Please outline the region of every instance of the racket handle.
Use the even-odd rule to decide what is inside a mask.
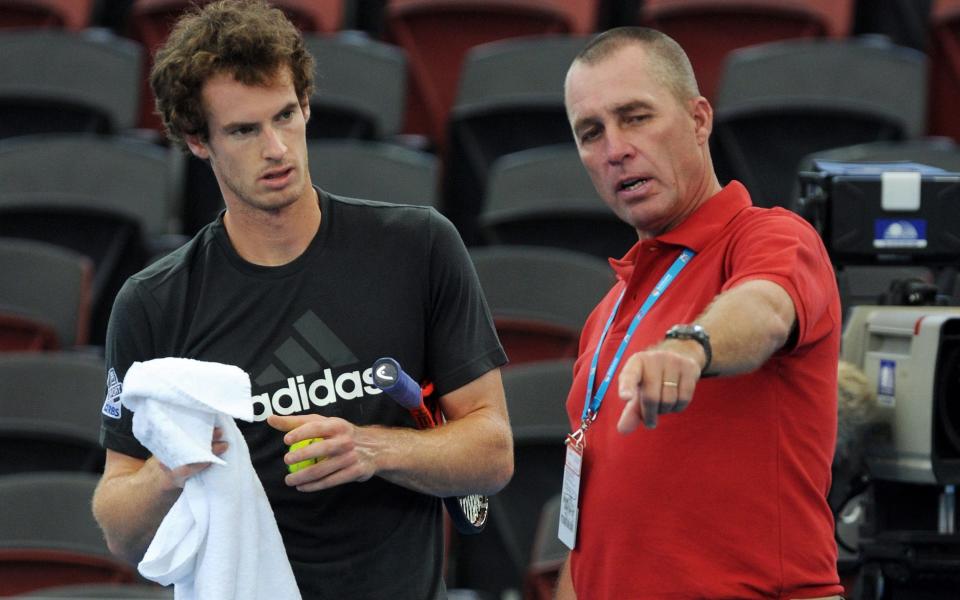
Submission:
[[[435,422],[432,416],[423,403],[421,388],[409,375],[404,372],[397,361],[389,357],[385,357],[375,361],[372,371],[374,384],[399,404],[408,410],[415,420],[418,428],[425,429],[435,427]]]

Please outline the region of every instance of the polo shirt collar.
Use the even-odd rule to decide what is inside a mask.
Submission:
[[[672,230],[654,238],[639,241],[620,259],[609,259],[610,264],[618,278],[625,281],[630,279],[641,248],[660,245],[669,245],[683,247],[699,252],[718,237],[735,215],[752,204],[746,188],[736,180],[730,182],[716,194],[710,198],[685,220]]]

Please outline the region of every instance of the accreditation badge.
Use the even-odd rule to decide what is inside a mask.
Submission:
[[[581,481],[581,471],[583,452],[582,438],[577,439],[573,436],[568,436],[562,490],[559,523],[558,538],[572,551],[575,547],[579,513],[578,506]]]

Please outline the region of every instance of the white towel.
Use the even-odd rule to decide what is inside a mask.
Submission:
[[[183,492],[164,519],[138,568],[143,576],[164,585],[174,584],[176,600],[237,599],[300,599],[300,595],[269,502],[251,463],[248,447],[233,418],[253,421],[249,375],[236,366],[179,358],[161,358],[131,365],[123,382],[122,404],[133,411],[133,432],[136,438],[170,469],[196,462],[215,463],[185,481]],[[212,453],[211,442],[214,426],[221,427],[228,449],[220,458]]]

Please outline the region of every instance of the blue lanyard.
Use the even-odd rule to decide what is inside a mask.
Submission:
[[[595,394],[591,395],[594,385],[599,358],[603,343],[612,325],[626,291],[626,286],[618,298],[598,341],[591,364],[586,388],[584,409],[582,415],[582,424],[586,424],[591,420],[596,417],[613,376],[636,329],[645,316],[695,254],[691,249],[685,249],[658,282],[634,317],[609,366],[606,373]]]

